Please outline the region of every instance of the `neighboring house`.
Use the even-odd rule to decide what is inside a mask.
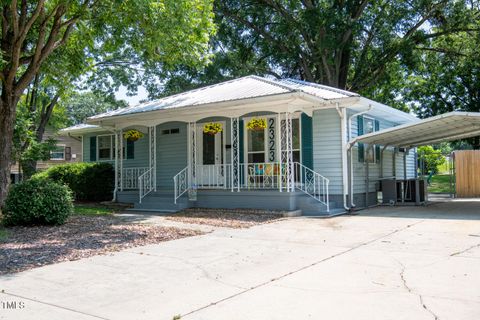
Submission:
[[[135,203],[135,208],[168,211],[187,207],[252,208],[294,210],[301,209],[304,214],[333,213],[350,208],[349,191],[352,186],[356,207],[377,204],[378,180],[384,177],[416,177],[415,148],[409,151],[390,148],[380,149],[380,146],[354,145],[351,163],[347,144],[357,136],[416,121],[414,116],[360,96],[355,93],[293,79],[275,80],[254,76],[248,76],[94,116],[88,119],[88,124],[63,129],[60,133],[78,137],[83,140],[84,161],[104,161],[112,163],[116,170],[116,182],[115,197],[117,201]],[[134,142],[126,141],[122,134],[131,128],[144,132],[144,137]],[[223,131],[216,134],[204,134],[204,125],[211,122],[221,125]],[[247,127],[252,119],[265,120],[267,128],[252,130]]]
[[[45,141],[50,138],[56,139],[56,148],[50,154],[50,159],[46,161],[37,161],[37,170],[44,170],[49,167],[54,165],[75,162],[79,162],[83,161],[82,154],[82,142],[80,138],[67,135],[57,135],[55,130],[51,127],[47,127],[44,134],[43,140]],[[11,180],[14,184],[20,180],[21,170],[18,163],[14,163],[11,168]]]

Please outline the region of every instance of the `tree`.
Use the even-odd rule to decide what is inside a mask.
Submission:
[[[465,32],[435,40],[435,45],[449,49],[441,52],[433,51],[427,52],[421,56],[421,67],[408,79],[406,87],[399,92],[408,100],[411,107],[421,118],[433,116],[447,112],[454,111],[480,112],[480,49],[478,45],[480,38],[479,33]],[[480,149],[480,137],[465,140],[476,149]],[[480,21],[472,21],[472,27],[475,22],[477,27],[480,27]]]
[[[415,52],[444,48],[431,47],[432,40],[471,28],[468,22],[479,18],[478,1],[418,0],[411,1],[325,0],[304,0],[300,1],[278,0],[217,0],[215,4],[216,20],[219,25],[217,36],[212,40],[215,54],[212,64],[202,73],[186,68],[179,68],[176,73],[170,73],[171,81],[164,87],[168,91],[182,86],[200,85],[251,73],[278,77],[291,77],[319,83],[343,89],[356,91],[372,98],[399,105],[397,96],[389,93],[393,82],[403,84],[402,80],[417,64]]]
[[[78,37],[86,40],[89,44],[85,51],[86,57],[85,62],[98,62],[95,53],[102,52],[102,58],[111,57],[109,64],[118,66],[122,64],[126,66],[139,65],[138,61],[148,61],[149,65],[170,67],[176,63],[191,65],[203,63],[208,59],[208,39],[213,30],[211,7],[211,0],[167,0],[163,1],[131,0],[125,1],[105,0],[101,1],[87,0],[80,1],[66,0],[35,1],[27,0],[2,1],[2,26],[0,74],[1,87],[0,110],[0,207],[5,199],[9,182],[13,132],[16,116],[17,106],[21,96],[39,73],[49,57],[60,49],[68,50],[83,42],[69,41],[73,38]],[[137,60],[122,60],[136,56]]]
[[[424,174],[430,173],[434,174],[438,172],[438,167],[446,163],[446,159],[441,150],[436,150],[431,146],[422,146],[418,148],[419,159],[423,162],[423,167],[420,169],[425,170]]]
[[[79,93],[74,93],[70,96],[62,103],[65,109],[66,115],[68,119],[68,123],[71,125],[84,123],[88,117],[101,113],[117,109],[126,107],[129,105],[123,100],[118,101],[114,97],[97,94],[93,92],[83,92]]]

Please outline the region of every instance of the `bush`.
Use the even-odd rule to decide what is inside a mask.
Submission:
[[[35,175],[32,179],[42,180],[47,179],[60,183],[65,184],[73,191],[75,199],[79,200],[100,201],[111,200],[113,196],[114,182],[114,170],[112,165],[108,163],[75,163],[71,164],[60,165],[51,167],[46,170]]]
[[[51,181],[33,180],[29,180],[22,183],[13,185],[8,194],[3,211],[3,221],[5,225],[24,225],[47,224],[63,224],[67,219],[73,210],[72,195],[71,190],[66,186]]]

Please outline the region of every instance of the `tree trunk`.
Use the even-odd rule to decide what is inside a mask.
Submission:
[[[6,198],[10,182],[12,145],[13,141],[13,135],[16,113],[16,105],[19,99],[15,97],[13,88],[3,86],[0,104],[0,207],[3,206]]]

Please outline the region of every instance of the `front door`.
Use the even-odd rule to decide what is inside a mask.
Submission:
[[[214,135],[208,134],[203,132],[203,124],[199,124],[197,128],[197,143],[198,147],[197,164],[197,183],[198,187],[211,188],[223,187],[225,183],[225,174],[226,172],[224,164],[224,132],[220,132]],[[222,123],[222,127],[225,128],[225,123]]]

